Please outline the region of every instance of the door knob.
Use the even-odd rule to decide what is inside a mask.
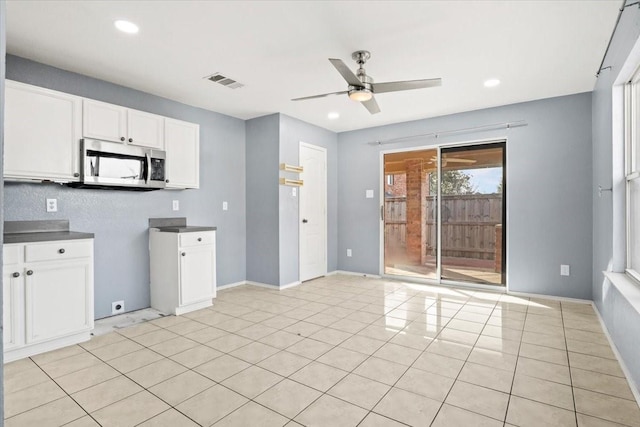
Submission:
[[[182,252],[181,255],[181,256],[185,257],[183,256],[186,256],[186,252]]]
[[[121,137],[120,139],[121,141],[125,141],[125,137]]]
[[[308,223],[308,220],[307,219],[303,219],[302,222],[303,223]]]
[[[33,271],[31,270],[29,270],[25,273],[29,276],[33,275]]]
[[[20,273],[19,272],[15,272],[11,275],[15,278],[16,278],[20,276]]]
[[[128,142],[132,143],[130,142],[133,142],[133,138],[129,138],[128,141]]]
[[[64,254],[65,253],[65,249],[63,248],[62,248],[57,251],[61,254]]]

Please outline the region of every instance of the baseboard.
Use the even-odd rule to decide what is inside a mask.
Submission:
[[[248,283],[245,281],[238,281],[240,282],[236,282],[223,285],[219,286],[217,286],[216,290],[222,290],[231,288],[239,286],[245,285]]]
[[[596,313],[599,320],[602,328],[616,357],[626,378],[628,384],[639,406],[640,404],[640,391],[638,388],[640,385],[636,385],[632,380],[631,374],[619,352],[613,340],[599,311],[597,306],[594,301],[590,301],[593,308]]]
[[[297,281],[287,284],[283,285],[282,285],[278,288],[281,290],[287,289],[290,288],[297,286],[298,286],[303,282]]]
[[[276,285],[272,285],[264,283],[251,281],[246,281],[245,284],[249,285],[254,286],[271,289],[273,290],[277,290],[280,288]]]
[[[379,279],[383,278],[379,275],[377,275],[366,273],[356,272],[341,270],[336,270],[332,272],[327,274],[328,275],[334,275],[339,274],[356,276],[374,278]]]
[[[530,293],[513,291],[507,290],[506,294],[509,295],[525,297],[534,298],[545,299],[559,301],[563,301],[582,304],[592,304],[591,300],[567,297],[555,296],[543,294]]]

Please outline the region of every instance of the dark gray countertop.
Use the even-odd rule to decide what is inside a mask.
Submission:
[[[4,227],[3,243],[27,243],[51,241],[86,239],[94,238],[94,233],[77,232],[69,231],[69,220],[45,220],[41,221],[5,221]]]
[[[155,228],[162,232],[179,233],[196,232],[211,231],[215,231],[217,227],[199,226],[187,226],[187,221],[185,217],[178,217],[176,218],[149,218],[149,224],[150,228]]]
[[[16,233],[5,233],[3,236],[3,243],[7,244],[14,243],[29,243],[49,241],[71,240],[84,239],[89,239],[94,238],[94,234],[90,233],[67,231],[53,231],[51,232],[38,232]]]
[[[164,227],[155,227],[162,232],[179,233],[197,232],[210,231],[215,231],[217,227],[197,226],[168,226]]]

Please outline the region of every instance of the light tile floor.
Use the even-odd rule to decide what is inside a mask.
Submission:
[[[531,299],[481,291],[424,286],[385,280],[340,275],[314,280],[284,291],[245,286],[221,291],[213,307],[178,317],[165,317],[95,337],[91,341],[5,365],[5,426],[239,426],[511,426],[640,426],[640,410],[591,306],[543,299]]]

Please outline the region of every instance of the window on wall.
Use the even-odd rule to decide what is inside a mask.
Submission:
[[[625,114],[626,128],[626,147],[625,151],[626,177],[626,225],[627,255],[626,272],[640,282],[640,70],[638,70],[625,88],[626,108]]]

